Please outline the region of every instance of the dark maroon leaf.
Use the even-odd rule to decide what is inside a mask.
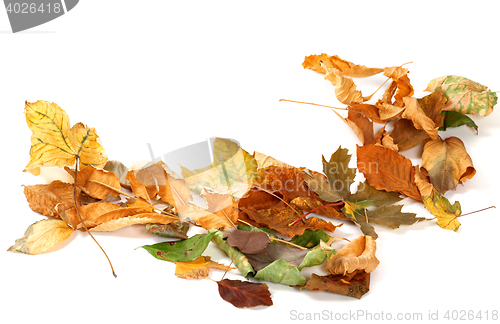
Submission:
[[[269,242],[269,238],[267,234],[263,232],[257,231],[248,231],[240,230],[236,229],[229,235],[226,242],[230,246],[237,247],[242,253],[247,254],[254,254],[258,253],[262,251],[267,247]]]
[[[226,301],[232,304],[236,307],[240,308],[260,306],[269,306],[273,305],[268,287],[265,283],[254,283],[247,281],[224,279],[218,282],[219,295]]]

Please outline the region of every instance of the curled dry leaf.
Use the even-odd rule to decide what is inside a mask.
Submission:
[[[7,250],[10,251],[20,252],[33,255],[44,253],[46,252],[55,245],[67,239],[73,232],[73,231],[64,221],[56,219],[46,219],[37,222],[29,226],[25,233],[24,237],[16,240],[15,244]]]
[[[227,266],[213,261],[211,259],[209,256],[199,256],[196,260],[187,262],[176,262],[175,275],[180,278],[186,279],[190,279],[207,278],[211,269],[217,269],[225,271],[229,271],[237,268]]]
[[[422,155],[422,170],[428,175],[433,186],[442,194],[449,190],[455,190],[457,185],[463,182],[467,179],[471,179],[475,175],[476,171],[473,166],[472,161],[466,150],[463,142],[458,137],[449,137],[443,141],[439,138],[435,140],[430,140],[425,143]]]
[[[260,306],[269,306],[273,305],[267,284],[263,283],[254,283],[247,281],[224,279],[218,282],[219,295],[226,301],[232,304],[236,307],[240,308]]]
[[[400,117],[411,120],[416,129],[420,129],[425,131],[431,139],[438,139],[438,130],[439,126],[436,126],[433,120],[427,116],[420,106],[416,98],[412,97],[404,97],[403,100],[406,108]]]
[[[41,213],[42,215],[60,218],[59,213],[74,207],[74,188],[73,184],[65,183],[58,180],[55,180],[49,184],[35,185],[29,185],[24,187],[24,193],[31,209],[36,212]],[[80,206],[80,190],[77,188],[77,205]]]
[[[329,273],[335,275],[340,274],[344,275],[358,270],[363,270],[367,273],[372,272],[378,266],[379,262],[375,255],[376,249],[376,241],[370,236],[360,236],[344,246],[336,252],[338,253],[325,262],[324,269]]]
[[[330,274],[325,276],[320,276],[312,274],[305,286],[299,288],[312,291],[326,291],[332,293],[344,295],[360,299],[365,294],[369,291],[370,279],[370,274],[363,271],[356,271],[351,274],[345,275],[334,275]]]
[[[25,107],[26,122],[33,133],[31,139],[30,160],[24,171],[29,172],[35,175],[40,175],[40,166],[71,166],[75,164],[76,158],[78,155],[80,163],[80,167],[87,165],[91,165],[101,168],[106,164],[107,158],[104,153],[104,150],[96,133],[94,128],[89,128],[80,122],[70,128],[69,118],[65,111],[56,104],[45,101],[38,101],[34,103],[26,102]]]

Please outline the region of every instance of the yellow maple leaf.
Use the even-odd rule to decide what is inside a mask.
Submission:
[[[212,259],[208,256],[199,256],[196,260],[188,262],[176,262],[176,266],[175,275],[180,278],[187,279],[197,279],[200,277],[204,278],[208,277],[210,269],[219,269],[224,271],[228,271],[235,268],[223,265],[210,260]]]
[[[16,240],[15,244],[8,249],[8,251],[12,251],[35,255],[36,254],[40,254],[46,252],[56,244],[65,240],[74,232],[64,221],[56,219],[46,219],[37,222],[29,226],[25,233],[24,237]]]
[[[94,128],[89,128],[80,122],[70,128],[70,123],[68,114],[56,104],[40,100],[34,103],[25,102],[25,112],[27,125],[32,130],[30,156],[30,160],[24,171],[29,172],[35,175],[40,175],[40,166],[73,166],[77,158],[79,158],[80,166],[92,165],[99,168],[103,167],[107,160],[102,146]]]
[[[445,197],[434,191],[433,197],[423,197],[423,201],[425,206],[438,220],[437,225],[442,228],[457,231],[461,224],[457,219],[461,214],[461,207],[459,202],[457,201],[452,205]]]

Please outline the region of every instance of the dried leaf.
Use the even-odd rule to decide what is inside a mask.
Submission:
[[[33,133],[31,139],[30,160],[24,171],[29,172],[35,175],[39,175],[41,166],[73,166],[78,155],[81,167],[88,165],[92,165],[99,168],[104,166],[107,160],[102,146],[94,128],[88,128],[81,123],[77,123],[70,129],[69,117],[57,104],[44,101],[38,101],[34,103],[26,102],[25,107],[26,122]]]
[[[302,65],[306,68],[314,70],[318,72],[325,73],[328,71],[321,65],[328,67],[338,69],[342,75],[352,77],[357,77],[359,78],[372,76],[382,72],[384,69],[376,68],[368,68],[362,65],[357,65],[351,62],[349,62],[338,57],[337,55],[331,56],[323,53],[319,55],[311,55],[306,57]]]
[[[231,267],[220,264],[211,260],[210,256],[199,256],[196,260],[187,262],[176,262],[175,275],[180,278],[186,279],[190,279],[207,278],[211,269],[217,269],[225,271],[229,271],[236,268]]]
[[[147,233],[156,235],[169,238],[188,239],[187,233],[190,227],[190,224],[186,222],[174,222],[166,225],[160,224],[146,224],[145,231]]]
[[[336,152],[331,155],[329,162],[322,156],[323,170],[324,173],[327,177],[330,185],[341,197],[345,198],[351,193],[350,188],[354,181],[356,174],[356,169],[348,167],[351,157],[347,149],[343,149],[339,146]]]
[[[212,239],[212,240],[220,249],[226,253],[231,260],[233,264],[237,267],[240,273],[245,277],[256,274],[253,268],[244,254],[236,248],[232,247],[227,244],[226,240],[223,239],[223,233],[220,231],[216,231]]]
[[[369,291],[370,279],[370,274],[363,271],[356,271],[354,276],[335,275],[319,276],[315,274],[312,274],[305,286],[299,288],[312,291],[324,291],[356,298],[360,299],[365,294]]]
[[[263,232],[257,231],[248,231],[240,230],[236,229],[229,235],[226,241],[229,246],[237,247],[240,251],[248,256],[250,254],[255,254],[265,250],[269,243],[269,238],[267,234]]]
[[[128,189],[131,189],[130,184],[126,178],[127,173],[128,171],[128,167],[127,167],[122,163],[118,161],[110,161],[108,160],[106,164],[103,168],[105,170],[114,173],[118,178],[120,182],[121,186],[122,186]]]
[[[390,134],[394,142],[398,146],[399,151],[405,151],[417,146],[430,137],[424,130],[420,130],[416,129],[412,121],[407,119],[400,119],[395,122],[393,129]]]
[[[59,213],[60,213],[74,207],[74,188],[73,184],[65,183],[58,180],[55,180],[49,184],[37,185],[29,185],[24,187],[24,193],[31,209],[36,212],[41,213],[42,215],[60,218]],[[80,206],[80,190],[77,188],[77,205]]]
[[[110,194],[117,197],[121,189],[120,181],[114,173],[98,169],[97,169],[91,165],[88,165],[78,171],[77,180],[77,185],[83,192],[91,197],[98,199],[105,199]],[[65,166],[65,170],[74,178],[76,172]]]
[[[415,173],[415,182],[422,197],[430,197],[433,192],[434,187],[433,186],[430,182],[429,178],[421,172],[418,165],[414,167]]]
[[[374,145],[366,145],[361,147],[357,145],[357,162],[358,170],[363,173],[369,184],[378,190],[383,190],[391,192],[398,192],[421,202],[421,197],[414,179],[414,170],[411,161],[395,151],[382,147]]]
[[[257,165],[257,170],[265,169],[266,168],[271,167],[292,168],[294,168],[293,167],[272,157],[255,151],[253,156]]]
[[[324,267],[327,272],[335,275],[340,274],[344,275],[358,270],[363,270],[367,273],[372,272],[378,266],[379,262],[375,255],[376,249],[376,241],[369,236],[360,236],[338,250],[336,255],[326,261]]]
[[[67,239],[73,232],[73,231],[64,221],[55,219],[46,219],[37,222],[29,226],[22,238],[16,240],[15,244],[8,249],[8,251],[20,252],[33,255],[45,253],[55,245]]]
[[[265,283],[254,283],[246,281],[224,279],[218,282],[219,295],[226,301],[232,304],[236,307],[240,308],[260,306],[269,306],[273,305],[268,287]]]
[[[430,140],[425,143],[422,155],[422,171],[425,171],[428,175],[433,186],[442,194],[449,190],[455,190],[457,185],[463,182],[467,179],[471,179],[475,175],[476,171],[462,141],[456,137],[449,137],[443,141],[439,138],[435,140]]]
[[[497,104],[497,95],[485,86],[466,78],[453,75],[447,75],[431,80],[425,90],[433,92],[437,90],[443,90],[448,101],[442,110],[459,112],[465,114],[477,114],[482,117],[487,116],[493,111],[493,107]]]
[[[363,103],[365,101],[361,92],[357,88],[353,80],[350,78],[343,76],[340,71],[334,68],[326,67],[326,71],[325,79],[331,82],[335,89],[335,94],[337,99],[342,103],[347,105]]]
[[[403,101],[406,108],[400,117],[411,120],[416,129],[420,129],[425,131],[431,139],[438,139],[438,130],[439,126],[437,127],[432,119],[427,116],[421,108],[416,98],[412,97],[404,97]]]
[[[457,200],[452,206],[448,199],[438,193],[434,193],[432,196],[423,198],[424,204],[427,209],[438,219],[437,225],[442,228],[450,230],[457,231],[461,224],[457,219],[461,214],[461,207],[459,202]]]
[[[319,229],[323,229],[331,232],[335,232],[336,226],[329,222],[324,221],[323,219],[315,217],[310,217],[302,220],[292,226],[288,226],[300,217],[296,212],[288,208],[274,209],[266,209],[257,211],[245,208],[241,208],[249,217],[262,227],[267,227],[274,230],[283,235],[290,237],[303,234],[306,229],[314,230]]]
[[[302,262],[304,258],[309,251],[296,248],[279,244],[268,244],[265,249],[257,253],[253,254],[247,254],[247,257],[254,270],[259,271],[263,269],[269,265],[277,260],[281,259],[285,261],[294,266],[298,267]],[[255,232],[249,232],[252,233],[257,233]]]
[[[313,173],[306,169],[303,172],[302,176],[308,187],[312,190],[318,194],[319,198],[329,202],[337,202],[342,200],[342,197],[337,192],[326,178],[322,174],[318,173]],[[333,178],[336,175],[332,175]]]

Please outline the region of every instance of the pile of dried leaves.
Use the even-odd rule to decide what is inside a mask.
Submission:
[[[114,231],[127,226],[144,224],[146,232],[176,239],[142,247],[157,259],[175,263],[175,275],[180,278],[208,278],[210,269],[230,270],[237,269],[243,277],[278,283],[314,291],[322,290],[359,298],[368,291],[371,273],[380,263],[375,256],[377,235],[373,224],[394,228],[428,219],[404,212],[399,201],[406,197],[419,201],[434,215],[439,226],[456,231],[460,225],[457,219],[462,213],[458,201],[452,205],[443,195],[476,173],[463,141],[455,137],[440,139],[437,130],[466,125],[477,131],[477,126],[466,114],[485,116],[491,113],[497,99],[496,95],[480,84],[461,77],[447,76],[432,80],[428,87],[429,95],[419,99],[414,97],[407,70],[401,67],[369,68],[331,56],[322,54],[307,56],[302,66],[322,73],[334,86],[337,99],[347,105],[348,117],[341,117],[354,131],[363,145],[356,148],[357,168],[367,179],[351,192],[357,169],[348,167],[351,157],[347,149],[339,147],[328,160],[323,156],[323,173],[295,167],[258,152],[250,154],[232,140],[217,138],[213,143],[213,163],[201,169],[191,170],[183,167],[179,176],[162,161],[127,167],[116,161],[108,161],[95,130],[79,123],[71,127],[66,112],[53,102],[26,103],[25,112],[28,126],[32,129],[30,160],[24,171],[38,175],[42,166],[61,166],[75,179],[73,184],[56,180],[49,184],[24,186],[24,193],[32,210],[50,218],[33,223],[9,250],[33,254],[42,254],[77,230],[92,232]],[[222,279],[217,282],[220,296],[237,307],[272,306],[271,295],[266,284],[252,281]],[[374,96],[363,97],[351,77],[368,77],[382,72],[391,82],[375,105],[364,103]],[[339,238],[331,235],[341,223],[335,225],[327,219],[357,223],[363,233],[336,251],[330,245]],[[232,261],[230,265],[220,264],[203,255],[210,242],[226,253]],[[422,167],[413,166],[411,161],[398,152],[423,144]],[[301,269],[321,265],[327,274],[304,277]],[[189,235],[192,226],[202,229],[202,234]],[[374,123],[381,123],[384,127],[374,133]],[[195,198],[201,198],[204,204],[194,204]],[[393,126],[390,132],[385,129],[389,122]],[[309,216],[312,212],[324,217]]]

